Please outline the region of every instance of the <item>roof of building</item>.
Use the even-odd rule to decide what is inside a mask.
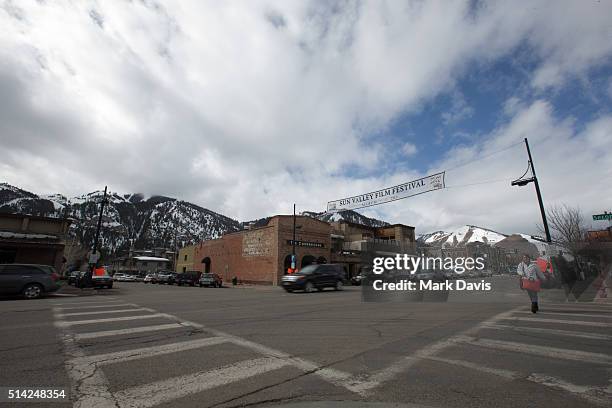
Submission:
[[[169,259],[165,258],[156,257],[142,256],[136,256],[132,258],[135,259],[139,261],[143,261],[160,262],[169,262]]]
[[[42,234],[28,233],[19,233],[7,231],[0,231],[0,238],[7,239],[11,239],[34,240],[59,240],[60,238],[55,235]]]

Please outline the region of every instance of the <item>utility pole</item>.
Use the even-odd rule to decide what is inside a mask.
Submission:
[[[100,211],[97,224],[96,232],[93,245],[92,252],[92,257],[96,257],[98,245],[100,237],[102,220],[104,209],[106,203],[107,191],[107,185],[105,188],[102,203],[101,201]],[[93,271],[98,261],[96,258],[96,262],[90,262],[90,266],[86,281],[87,284],[90,284],[92,279]]]
[[[531,168],[532,177],[528,179],[522,179],[512,181],[511,186],[524,186],[534,181],[538,201],[543,223],[545,233],[546,237],[546,241],[550,244],[552,241],[548,225],[545,211],[541,193],[538,180],[536,174],[535,168],[530,150],[530,149],[527,137],[524,140],[526,148],[528,154],[529,164],[528,169]]]
[[[537,196],[544,227],[547,242],[550,243],[552,242],[547,220],[544,206],[540,189],[538,180],[536,174],[535,168],[531,154],[527,138],[524,139],[529,159],[529,161],[535,186]]]
[[[295,270],[297,262],[296,259],[296,251],[295,253],[296,247],[296,205],[294,202],[293,209],[293,228],[292,249],[292,259],[291,270]]]

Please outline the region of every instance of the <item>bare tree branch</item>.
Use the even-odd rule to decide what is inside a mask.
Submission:
[[[551,237],[553,242],[569,251],[573,256],[577,255],[585,240],[586,232],[586,228],[580,208],[564,204],[560,206],[555,205],[549,206],[546,212],[548,222],[551,232]],[[543,228],[539,225],[538,229],[543,232]]]

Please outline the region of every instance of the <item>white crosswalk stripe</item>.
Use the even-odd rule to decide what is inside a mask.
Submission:
[[[136,320],[156,318],[162,317],[166,317],[166,314],[160,313],[153,313],[155,314],[132,316],[126,316],[110,318],[90,319],[86,320],[70,321],[63,321],[59,322],[59,326],[65,327],[70,326],[99,323],[113,322],[124,321]]]
[[[98,338],[105,337],[126,335],[140,333],[160,331],[165,330],[178,329],[188,327],[188,326],[177,323],[170,323],[168,324],[154,325],[152,326],[136,327],[125,329],[107,330],[103,331],[91,332],[87,333],[75,334],[74,337],[77,340],[93,339]]]
[[[173,378],[119,391],[114,395],[120,407],[136,407],[140,408],[151,407],[192,394],[235,382],[272,371],[289,365],[289,361],[270,357],[266,357],[244,361],[204,372],[200,372]]]
[[[558,336],[565,336],[607,341],[612,341],[612,336],[608,335],[595,333],[564,330],[556,329],[550,329],[537,327],[517,326],[498,324],[484,325],[483,328],[489,329],[504,330],[511,332],[539,333],[546,334],[552,334]]]
[[[538,312],[537,315],[539,316],[543,315],[548,316],[560,316],[581,317],[607,319],[612,319],[612,315],[596,314],[574,313],[557,312],[549,311],[545,311],[543,312]],[[519,311],[516,313],[523,314],[527,314],[531,315],[533,313],[530,311]]]
[[[487,339],[468,336],[456,336],[453,341],[464,343],[476,346],[499,350],[508,351],[545,357],[555,359],[569,360],[597,364],[612,365],[612,356],[600,353],[594,353],[568,349],[557,348],[546,346],[542,346],[535,344],[529,344],[514,342]]]
[[[560,319],[553,319],[534,317],[518,317],[514,316],[505,318],[502,320],[523,321],[527,321],[537,323],[558,323],[562,324],[583,326],[600,327],[612,327],[612,323],[597,322],[591,321],[570,320]]]
[[[109,310],[99,311],[79,312],[67,313],[59,314],[58,317],[62,318],[74,316],[94,315],[105,314],[123,313],[139,311],[149,310],[145,308],[132,308],[130,309]]]
[[[130,303],[107,304],[106,304],[106,303],[101,305],[85,306],[80,306],[60,307],[56,307],[56,309],[61,311],[68,310],[75,310],[90,309],[107,308],[129,306],[134,306],[134,304]]]
[[[154,346],[127,350],[78,358],[71,361],[73,364],[86,365],[95,364],[99,366],[135,360],[183,351],[197,349],[227,342],[227,339],[219,337],[210,337],[201,339]]]

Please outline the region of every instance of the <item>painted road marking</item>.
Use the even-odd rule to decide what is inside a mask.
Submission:
[[[584,317],[589,317],[607,319],[612,319],[612,315],[598,314],[571,313],[558,312],[550,311],[546,311],[542,312],[538,311],[536,316],[545,315],[561,316]],[[519,311],[515,313],[524,314],[532,314],[532,311]],[[572,320],[566,320],[570,322]]]
[[[131,309],[108,310],[100,311],[79,312],[71,313],[67,313],[59,314],[58,317],[63,318],[72,316],[93,315],[103,314],[122,313],[137,311],[142,311],[149,310],[146,308],[133,308]]]
[[[58,302],[52,302],[50,303],[54,306],[79,306],[100,305],[109,305],[116,302],[123,302],[119,300],[108,300],[104,301],[96,300],[94,301],[88,301],[82,302],[84,301]]]
[[[78,340],[92,339],[102,337],[116,336],[130,334],[175,329],[190,327],[189,326],[176,323],[170,323],[168,324],[157,325],[151,326],[137,327],[125,329],[110,330],[77,334],[74,335],[75,339]]]
[[[610,393],[603,387],[598,387],[582,386],[570,383],[555,377],[534,373],[527,375],[515,371],[503,369],[493,368],[467,361],[435,357],[429,357],[426,359],[466,368],[481,372],[498,376],[510,380],[516,380],[521,379],[543,385],[549,387],[563,390],[580,396],[598,405],[604,406],[608,406]]]
[[[561,359],[595,364],[612,365],[612,356],[600,353],[587,352],[569,349],[564,349],[538,345],[488,339],[461,335],[453,337],[453,341],[492,349],[508,351],[539,356],[554,359]]]
[[[490,325],[495,323],[510,316],[523,307],[519,307],[508,311],[500,313],[483,322],[482,323],[459,334],[424,347],[413,354],[399,359],[394,363],[383,369],[370,375],[368,379],[352,384],[352,390],[362,395],[367,395],[373,389],[386,382],[420,362],[434,356],[444,350],[457,344],[456,339],[462,335],[466,336],[476,333],[479,329],[485,325]]]
[[[588,326],[597,327],[612,327],[612,323],[594,322],[590,321],[570,320],[551,319],[534,317],[514,317],[510,316],[503,318],[503,320],[522,321],[528,321],[538,323],[558,323],[572,325]]]
[[[116,408],[116,402],[109,390],[108,385],[108,380],[104,374],[97,366],[93,365],[82,366],[74,365],[72,361],[85,356],[83,349],[78,346],[73,336],[73,334],[68,327],[61,325],[62,320],[57,317],[57,309],[53,309],[56,316],[56,325],[63,333],[62,339],[64,346],[64,352],[67,358],[65,365],[71,384],[71,396],[76,399],[73,404],[73,408],[87,408],[91,407],[102,408]]]
[[[58,322],[62,327],[78,325],[97,323],[113,322],[120,321],[138,320],[143,319],[156,318],[165,317],[166,315],[162,313],[154,313],[156,314],[133,316],[129,316],[109,318],[95,319],[88,320],[70,321],[64,321]]]
[[[507,330],[521,332],[530,332],[537,333],[558,335],[581,338],[597,340],[612,341],[612,336],[608,335],[588,332],[571,331],[555,329],[541,328],[537,327],[517,326],[498,324],[489,325],[483,326],[483,329],[488,329]]]
[[[207,371],[168,379],[116,392],[114,395],[120,407],[136,407],[140,408],[151,407],[192,394],[235,382],[272,371],[289,365],[288,361],[270,357],[248,360]]]
[[[191,350],[219,344],[226,343],[228,340],[220,337],[210,337],[206,338],[168,344],[147,347],[120,351],[102,354],[85,356],[77,358],[72,361],[74,365],[89,365],[94,364],[99,366],[141,359],[173,353],[181,351]]]
[[[130,303],[122,303],[114,304],[116,303],[111,304],[105,303],[103,305],[85,306],[63,307],[56,307],[55,309],[62,311],[67,310],[75,310],[75,309],[79,310],[84,309],[105,308],[124,306],[135,306],[134,304]]]

